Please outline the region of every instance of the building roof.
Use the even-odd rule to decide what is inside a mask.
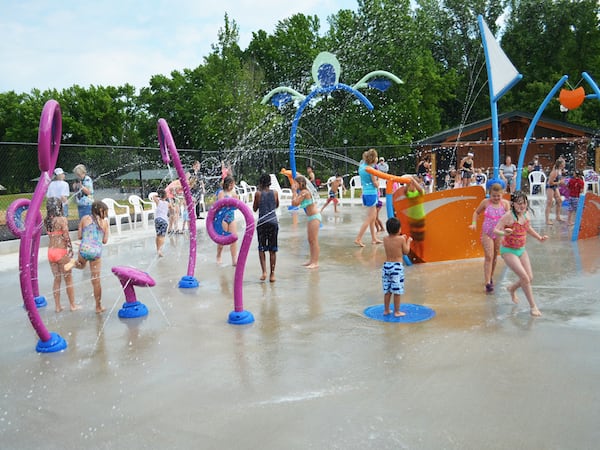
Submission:
[[[460,141],[468,141],[473,139],[467,137],[491,129],[491,117],[457,127],[449,129],[428,137],[422,140],[415,142],[416,146],[441,144],[449,141],[455,142],[460,135]],[[547,130],[553,130],[561,134],[567,134],[571,137],[579,136],[584,137],[592,137],[597,135],[597,130],[567,122],[541,117],[536,125],[536,131]],[[522,111],[514,111],[498,115],[499,123],[520,122],[524,122],[528,127],[533,119],[533,115]],[[546,137],[539,133],[534,132],[533,136],[541,138]],[[488,136],[491,143],[491,131]]]

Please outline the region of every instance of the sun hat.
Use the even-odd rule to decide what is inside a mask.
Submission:
[[[58,176],[59,175],[65,174],[64,173],[64,172],[62,168],[57,168],[54,170],[54,174]]]

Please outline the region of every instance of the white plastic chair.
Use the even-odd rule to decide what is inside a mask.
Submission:
[[[589,174],[593,171],[590,169],[585,169],[587,170],[583,170],[584,184],[584,189],[582,193],[584,195],[590,190],[595,194],[599,194],[600,192],[600,182],[597,178],[595,181],[590,179],[585,178],[589,178]]]
[[[137,195],[130,195],[128,198],[128,202],[133,206],[134,210],[134,228],[137,224],[137,217],[139,216],[142,223],[143,228],[146,229],[148,228],[149,218],[152,214],[153,218],[155,214],[155,203],[152,201],[146,201]],[[147,206],[150,209],[146,209]]]
[[[109,225],[112,218],[115,222],[116,227],[119,234],[121,233],[121,227],[123,218],[129,223],[130,230],[134,229],[133,228],[130,215],[129,205],[121,204],[110,198],[105,198],[101,200],[107,205],[108,209],[108,215]],[[119,213],[116,212],[116,208],[120,209],[125,210],[125,212]]]
[[[546,201],[546,184],[547,178],[543,171],[534,171],[528,174],[529,184],[529,202],[532,207],[534,202],[538,202],[544,205]],[[534,195],[535,187],[537,187],[537,193]]]
[[[257,189],[257,187],[252,185],[249,185],[246,181],[242,180],[240,182],[240,186],[241,186],[245,189],[248,196],[248,202],[253,202],[255,193],[256,193]]]
[[[361,180],[359,175],[357,175],[352,177],[349,184],[350,184],[350,196],[353,200],[355,194],[355,190],[362,189],[362,185]]]
[[[277,191],[280,199],[287,199],[291,200],[292,198],[292,190],[289,188],[281,188],[281,187],[277,178],[275,174],[270,174],[270,179],[271,183],[270,185],[270,189],[273,190]]]

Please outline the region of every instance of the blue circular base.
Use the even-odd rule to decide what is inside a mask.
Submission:
[[[405,303],[400,304],[400,311],[405,312],[406,316],[396,317],[394,316],[393,305],[390,305],[391,313],[388,315],[383,316],[384,308],[383,304],[368,307],[364,310],[364,314],[371,319],[387,322],[392,322],[411,323],[422,322],[430,319],[435,316],[435,312],[433,309],[420,305]]]
[[[241,325],[251,323],[255,320],[253,316],[249,311],[244,310],[240,312],[232,311],[229,315],[228,319],[228,323],[236,325]]]
[[[51,336],[49,340],[45,342],[41,340],[38,343],[36,347],[36,351],[43,353],[48,353],[57,352],[63,350],[67,348],[67,344],[64,338],[57,334],[53,332],[50,333]]]
[[[47,302],[44,296],[39,296],[34,298],[35,303],[37,308],[39,308],[47,306]]]
[[[192,276],[185,275],[187,276],[183,276],[178,285],[179,288],[195,288],[199,286],[199,282]]]
[[[128,302],[124,303],[118,313],[118,318],[135,318],[148,315],[148,311],[147,307],[142,303],[138,301],[134,302]]]

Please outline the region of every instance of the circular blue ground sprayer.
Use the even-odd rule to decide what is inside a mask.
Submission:
[[[405,316],[397,317],[394,316],[393,305],[390,305],[391,314],[385,315],[383,314],[384,310],[384,305],[382,304],[368,307],[364,310],[364,314],[369,318],[376,320],[385,322],[404,323],[414,323],[423,322],[432,319],[435,315],[435,311],[429,307],[408,303],[402,303],[400,306],[400,311],[405,313]]]

